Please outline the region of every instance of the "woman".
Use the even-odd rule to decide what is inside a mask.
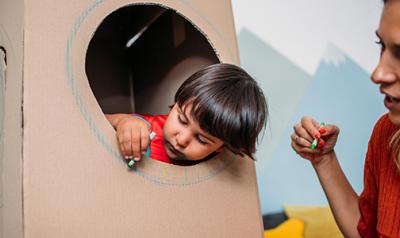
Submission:
[[[339,132],[339,128],[334,125],[325,125],[321,131],[320,126],[313,118],[303,117],[299,123],[294,126],[294,131],[291,137],[293,149],[302,157],[310,161],[316,172],[327,197],[333,214],[338,225],[345,237],[400,237],[400,0],[386,0],[384,6],[379,27],[376,33],[379,39],[377,43],[381,45],[380,61],[371,77],[372,81],[380,87],[380,92],[385,95],[384,103],[389,112],[382,116],[375,125],[369,142],[364,171],[364,189],[360,196],[356,194],[344,174],[338,162],[334,149]],[[315,138],[320,138],[319,145],[316,149],[310,149]]]

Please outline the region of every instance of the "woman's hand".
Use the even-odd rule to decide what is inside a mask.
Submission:
[[[310,161],[315,168],[319,163],[323,160],[324,156],[333,152],[338,136],[340,130],[337,126],[333,125],[325,125],[321,126],[316,120],[310,117],[306,116],[301,119],[301,121],[294,125],[294,131],[291,136],[291,145],[294,151],[302,157]],[[314,149],[311,148],[314,139],[319,139],[318,142],[317,147]]]

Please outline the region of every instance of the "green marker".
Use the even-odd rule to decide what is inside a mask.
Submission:
[[[131,168],[133,168],[133,166],[135,163],[135,162],[132,158],[128,163],[128,167]]]
[[[315,150],[317,147],[318,143],[318,139],[316,138],[315,138],[312,143],[311,148],[313,150]]]
[[[313,150],[315,150],[317,147],[319,143],[319,138],[314,138],[314,139],[310,148]],[[326,125],[323,121],[322,123],[321,121],[319,129],[319,133],[323,134],[321,129]],[[323,129],[324,131],[326,130],[324,129]]]

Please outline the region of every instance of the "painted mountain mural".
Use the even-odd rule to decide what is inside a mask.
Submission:
[[[308,76],[297,66],[248,31],[242,31],[239,35],[239,47],[241,55],[242,65],[254,76],[263,80],[261,85],[266,95],[270,108],[270,123],[257,153],[257,174],[263,214],[282,210],[282,205],[287,204],[310,205],[326,204],[326,200],[313,169],[308,161],[302,159],[291,150],[290,143],[290,136],[293,130],[293,125],[300,120],[303,115],[310,115],[322,122],[337,124],[341,128],[340,138],[336,146],[336,152],[343,169],[357,192],[362,191],[363,166],[368,140],[374,124],[379,117],[386,111],[383,105],[383,96],[379,94],[378,86],[370,81],[369,74],[342,51],[333,45],[328,45],[317,69],[314,75]]]
[[[256,79],[262,88],[267,99],[269,112],[268,124],[261,144],[258,149],[258,154],[263,155],[262,158],[260,156],[257,166],[264,169],[282,139],[283,133],[288,126],[295,111],[312,77],[299,67],[245,28],[238,35],[239,48],[242,66]]]

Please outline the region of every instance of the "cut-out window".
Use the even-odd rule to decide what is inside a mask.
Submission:
[[[206,38],[193,24],[173,10],[156,5],[129,5],[115,11],[105,18],[94,34],[89,44],[86,56],[86,73],[88,77],[90,86],[98,102],[104,113],[129,113],[133,112],[156,115],[168,113],[168,106],[173,103],[173,97],[177,89],[186,78],[199,69],[219,61],[215,51]]]

